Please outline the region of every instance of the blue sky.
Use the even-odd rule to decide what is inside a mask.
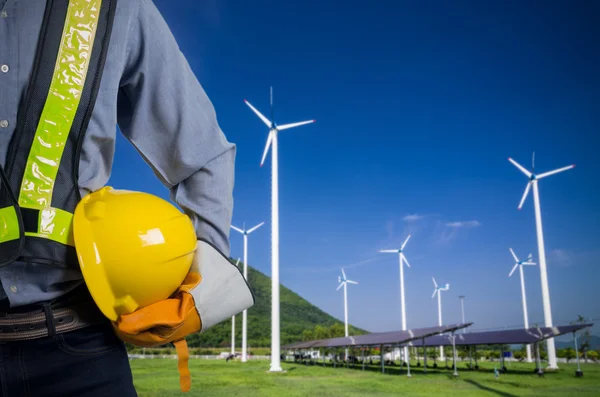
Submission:
[[[274,87],[275,117],[279,124],[315,118],[317,123],[280,133],[280,282],[343,321],[343,293],[335,290],[341,266],[358,285],[348,289],[350,323],[374,331],[400,329],[399,269],[396,255],[377,253],[379,249],[398,247],[409,232],[413,235],[404,251],[412,267],[405,271],[407,322],[410,328],[437,324],[437,300],[432,300],[433,282],[450,283],[450,291],[443,293],[443,320],[447,323],[460,321],[459,295],[464,294],[466,317],[478,330],[523,324],[518,273],[508,278],[513,262],[509,246],[521,257],[537,253],[532,196],[520,212],[516,209],[528,179],[506,160],[510,156],[529,168],[534,150],[538,173],[576,162],[577,168],[539,182],[554,323],[566,323],[580,314],[599,319],[596,288],[599,277],[600,160],[598,156],[600,117],[600,27],[595,20],[600,6],[592,2],[391,2],[344,2],[308,0],[294,3],[260,0],[249,3],[211,0],[200,2],[155,0],[193,69],[214,104],[222,130],[237,147],[234,225],[267,223],[250,236],[249,264],[270,275],[270,161],[258,167],[268,130],[243,102],[244,98],[268,115],[269,85]],[[117,187],[147,191],[167,198],[167,192],[127,141],[119,139],[111,184]],[[539,268],[525,268],[530,323],[543,323]],[[242,256],[243,237],[232,231],[232,256]]]

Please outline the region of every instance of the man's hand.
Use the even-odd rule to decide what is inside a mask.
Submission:
[[[118,336],[124,341],[137,346],[153,347],[171,343],[175,345],[179,359],[180,382],[182,391],[190,390],[191,381],[187,362],[189,355],[185,339],[187,335],[202,332],[240,312],[254,305],[254,296],[240,270],[210,243],[199,239],[191,269],[178,290],[169,298],[139,309],[132,313],[120,316],[113,326]]]
[[[189,272],[182,284],[173,296],[167,299],[137,310],[131,314],[121,315],[113,325],[117,334],[122,340],[131,344],[146,347],[153,347],[180,340],[186,336],[201,331],[202,324],[192,296],[189,291],[200,284],[202,277],[197,272]]]

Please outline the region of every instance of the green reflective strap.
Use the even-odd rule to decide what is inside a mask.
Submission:
[[[0,243],[2,243],[18,239],[20,237],[19,228],[19,222],[16,211],[15,207],[11,206],[11,207],[0,208]]]
[[[30,236],[50,239],[57,242],[74,247],[74,239],[72,231],[72,224],[73,214],[63,210],[55,208],[46,208],[39,211],[39,218],[38,220],[39,228],[37,233],[31,232],[25,232],[25,236]]]
[[[25,234],[48,238],[63,243],[70,241],[70,224],[72,215],[58,209],[51,208],[54,186],[66,142],[78,107],[85,82],[92,51],[101,7],[102,0],[70,0],[53,75],[44,107],[42,111],[28,158],[22,181],[18,202],[21,207],[39,209],[40,215],[39,233],[27,233]]]
[[[64,148],[77,110],[87,74],[100,10],[101,0],[71,0],[69,4],[59,50],[53,76],[46,101],[37,127],[35,137],[28,158],[19,195],[19,204],[24,207],[42,209],[51,207],[54,185]]]

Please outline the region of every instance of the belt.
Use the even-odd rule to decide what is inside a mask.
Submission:
[[[0,314],[0,342],[32,340],[47,337],[53,337],[54,335],[76,330],[89,326],[102,324],[108,321],[94,305],[88,302],[58,308],[54,308],[47,306],[38,310],[24,313],[4,313]]]

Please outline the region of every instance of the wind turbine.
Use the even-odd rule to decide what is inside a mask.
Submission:
[[[345,326],[345,336],[348,337],[348,317],[347,294],[347,284],[359,284],[356,281],[348,280],[345,273],[342,267],[342,277],[338,277],[338,282],[340,283],[336,290],[337,292],[343,285],[344,289],[344,306]],[[348,359],[348,350],[346,347],[345,354],[345,358],[347,362]]]
[[[397,253],[399,256],[400,280],[401,309],[402,321],[402,330],[406,330],[405,298],[404,285],[403,263],[405,263],[410,269],[410,265],[406,259],[404,255],[403,251],[411,236],[410,233],[399,249],[392,249],[380,250],[380,252],[385,253]],[[408,347],[404,345],[403,352],[404,360],[408,361]]]
[[[519,267],[520,273],[521,284],[522,298],[525,328],[528,329],[529,328],[527,307],[526,300],[525,283],[524,279],[523,266],[526,265],[536,265],[532,260],[532,254],[530,253],[526,261],[520,261],[512,249],[513,248],[509,248],[510,251],[515,261],[515,265],[514,266],[509,274],[510,278],[518,266]],[[530,345],[526,345],[527,353],[527,362],[532,362],[531,353],[531,349]]]
[[[246,231],[245,224],[243,224],[243,228],[241,229],[231,225],[232,229],[242,234],[244,238],[244,267],[243,274],[245,279],[248,279],[247,273],[248,255],[248,235],[257,229],[265,223],[263,222]],[[242,314],[243,318],[242,325],[242,357],[241,361],[246,363],[247,359],[247,309],[244,309]]]
[[[270,92],[271,120],[268,119],[246,100],[243,100],[250,108],[269,128],[269,132],[268,137],[260,164],[261,168],[271,145],[272,147],[271,163],[272,165],[271,204],[271,232],[272,246],[271,250],[272,284],[271,341],[271,359],[270,372],[282,372],[280,361],[280,318],[279,311],[280,307],[279,298],[279,215],[278,182],[278,133],[284,130],[315,122],[314,120],[286,124],[279,126],[275,123],[273,113],[273,91],[271,86]]]
[[[235,355],[235,315],[233,315],[232,318],[232,322],[231,341],[231,354],[234,355]],[[240,259],[238,258],[236,262],[235,266],[238,267]]]
[[[541,282],[543,304],[545,324],[546,327],[552,327],[552,319],[550,298],[547,273],[541,214],[538,186],[538,181],[543,178],[574,168],[574,164],[537,175],[534,172],[534,165],[535,153],[533,153],[532,162],[532,172],[530,172],[510,157],[507,159],[529,178],[525,190],[518,208],[520,211],[531,188],[533,188],[534,207],[535,213],[537,238],[538,242],[538,252]],[[548,368],[554,369],[558,368],[557,364],[554,338],[547,338]]]
[[[449,286],[448,282],[444,287],[439,287],[436,282],[434,278],[432,277],[433,282],[435,287],[432,297],[432,299],[434,298],[437,293],[438,299],[438,322],[439,326],[442,326],[442,320],[441,299],[441,291],[447,291],[449,290]],[[444,353],[443,346],[440,346],[440,360],[444,361]]]

